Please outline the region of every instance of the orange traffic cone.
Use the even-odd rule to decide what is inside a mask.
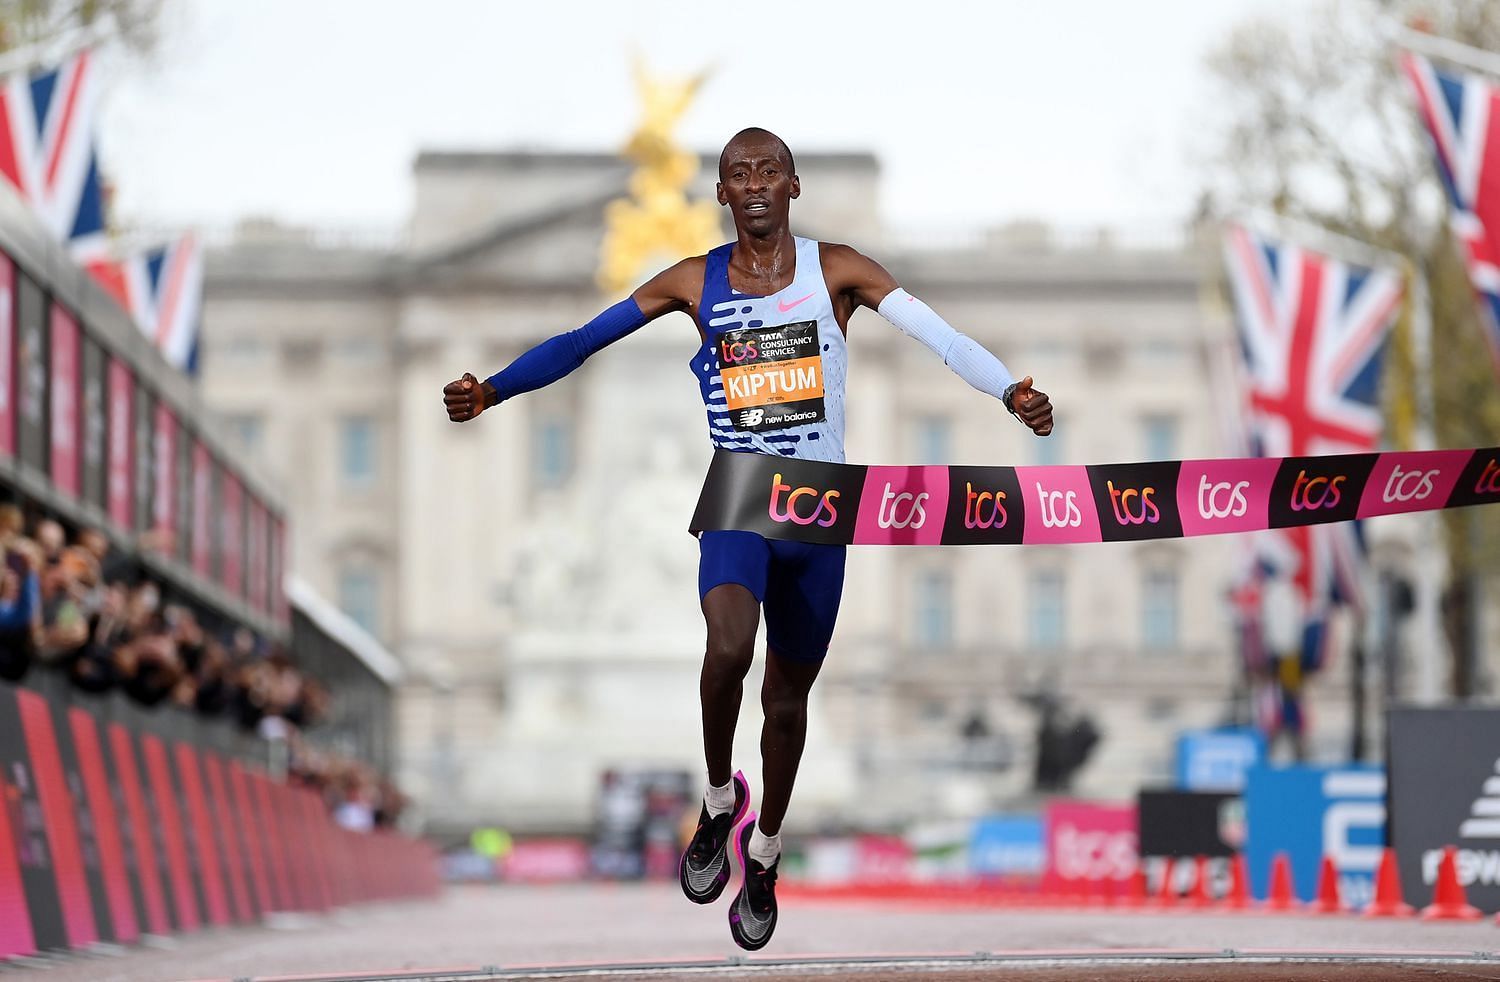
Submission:
[[[1341,897],[1337,870],[1331,857],[1325,855],[1321,865],[1317,896],[1309,908],[1312,912],[1320,914],[1336,914],[1347,913],[1348,909],[1343,902]]]
[[[1459,880],[1456,865],[1456,848],[1450,845],[1445,847],[1438,868],[1432,903],[1421,911],[1422,920],[1478,920],[1484,915],[1467,901],[1465,889]]]
[[[1175,861],[1172,857],[1165,857],[1162,878],[1155,905],[1163,908],[1175,907],[1177,900],[1174,881]]]
[[[1254,905],[1249,889],[1247,865],[1243,854],[1236,854],[1232,860],[1229,892],[1222,901],[1222,907],[1229,910],[1243,911],[1251,909]]]
[[[1394,850],[1388,846],[1383,852],[1376,876],[1375,887],[1375,896],[1371,903],[1366,906],[1363,912],[1363,917],[1410,917],[1414,909],[1403,901],[1399,870]]]
[[[1199,909],[1205,909],[1212,906],[1213,901],[1208,888],[1208,859],[1200,854],[1195,860],[1194,884],[1189,895],[1189,902],[1192,907]]]
[[[1295,893],[1289,859],[1285,852],[1279,852],[1274,855],[1269,896],[1264,907],[1266,911],[1281,912],[1294,910],[1298,905]]]
[[[1127,890],[1122,906],[1134,909],[1138,909],[1147,905],[1147,881],[1144,867],[1138,864],[1128,881]]]

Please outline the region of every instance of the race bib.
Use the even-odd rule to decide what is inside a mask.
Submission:
[[[727,406],[733,427],[739,431],[763,432],[819,422],[825,419],[824,388],[820,343],[815,319],[785,325],[727,330],[720,334],[717,353]]]

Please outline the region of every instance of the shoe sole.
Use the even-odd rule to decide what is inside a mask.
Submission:
[[[725,868],[710,891],[701,895],[695,895],[690,892],[687,877],[687,867],[688,852],[685,848],[679,860],[679,883],[685,897],[691,902],[701,905],[711,904],[720,897],[733,876],[732,863],[729,856],[729,843],[725,843],[726,858]],[[750,787],[742,772],[737,771],[731,780],[743,786],[745,791],[743,800],[733,816],[730,825],[731,841],[748,810],[750,803]]]
[[[773,914],[771,924],[765,935],[758,940],[752,941],[744,937],[740,931],[737,910],[739,894],[745,890],[744,882],[748,869],[743,842],[746,837],[741,831],[744,827],[753,830],[757,814],[750,813],[740,827],[735,828],[732,838],[733,849],[732,854],[734,861],[731,866],[738,865],[738,872],[741,878],[741,886],[730,906],[728,918],[731,936],[737,945],[748,952],[763,949],[773,936],[780,914]]]

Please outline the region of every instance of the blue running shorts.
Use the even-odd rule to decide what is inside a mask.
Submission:
[[[768,540],[755,532],[716,529],[700,533],[699,601],[715,586],[732,583],[746,587],[763,606],[768,646],[781,656],[797,662],[820,662],[826,655],[832,636],[840,603],[845,570],[846,546]]]

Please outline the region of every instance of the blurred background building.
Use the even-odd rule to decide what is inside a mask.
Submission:
[[[414,164],[415,207],[405,236],[374,242],[250,221],[208,253],[202,392],[249,448],[257,449],[299,507],[291,567],[399,653],[405,670],[398,725],[402,779],[442,828],[498,820],[520,829],[576,829],[589,820],[600,771],[615,764],[668,764],[699,772],[697,678],[703,639],[694,586],[697,546],[684,531],[710,452],[688,357],[698,341],[688,317],[669,316],[594,359],[566,382],[509,403],[472,426],[452,426],[440,410],[439,388],[465,371],[490,375],[536,341],[584,322],[611,300],[595,287],[606,202],[623,194],[630,166],[612,153],[423,152]],[[1032,791],[1041,718],[1068,731],[1080,714],[1100,739],[1072,784],[1078,794],[1116,798],[1170,772],[1175,732],[1231,720],[1240,671],[1227,606],[1234,542],[1213,538],[1052,549],[855,549],[835,646],[820,681],[792,826],[803,829],[855,822],[847,807],[856,786],[870,804],[857,821],[896,824],[922,807],[957,816],[1024,803]],[[1047,390],[1059,408],[1055,435],[1038,440],[870,311],[853,318],[848,446],[851,460],[1042,464],[1215,456],[1233,452],[1211,407],[1229,321],[1212,288],[1214,257],[1194,249],[1191,235],[1164,233],[1127,243],[1024,223],[983,233],[904,235],[883,227],[875,199],[881,170],[871,154],[799,154],[804,193],[792,213],[798,234],[850,243],[881,260],[905,286]],[[759,710],[749,697],[736,759],[756,767]],[[1324,737],[1342,741],[1343,690],[1329,681]],[[705,157],[694,195],[711,196],[714,158]]]

